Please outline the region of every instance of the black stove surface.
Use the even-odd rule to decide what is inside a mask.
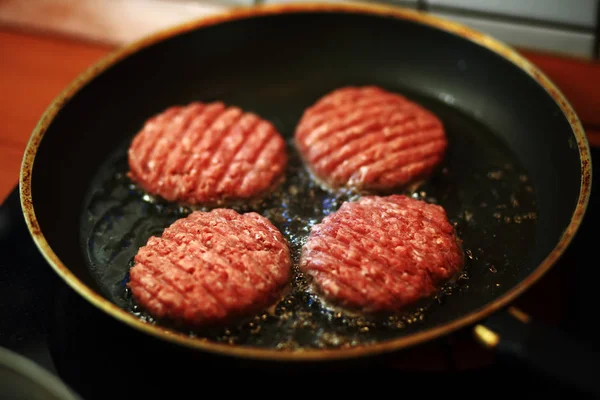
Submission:
[[[25,356],[60,377],[86,400],[100,398],[125,397],[127,390],[140,396],[182,387],[183,382],[204,390],[214,382],[206,378],[211,371],[216,372],[220,366],[252,367],[246,369],[244,375],[261,370],[255,364],[247,365],[234,361],[204,355],[201,359],[180,357],[186,349],[162,343],[127,328],[90,305],[68,287],[47,264],[33,243],[24,223],[18,198],[16,188],[7,198],[0,209],[0,327],[0,345]],[[599,274],[596,260],[593,256],[596,225],[600,209],[598,189],[600,183],[596,173],[593,180],[591,201],[583,224],[574,241],[560,261],[553,269],[570,269],[568,313],[559,323],[559,328],[586,345],[593,346],[597,330],[593,329],[597,307],[592,296],[596,290]],[[562,394],[572,396],[577,392],[557,382],[537,375],[519,366],[498,362],[475,369],[459,370],[449,355],[447,370],[442,372],[403,371],[396,374],[397,385],[414,385],[419,378],[429,383],[434,375],[436,380],[447,379],[449,383],[461,382],[461,393],[474,384],[492,386],[494,393],[505,390],[509,393]],[[312,369],[301,370],[298,366],[276,365],[256,383],[268,384],[268,379],[277,371],[298,376],[301,372],[315,373]],[[374,360],[365,365],[364,361],[355,366],[373,368],[385,365],[385,360]],[[600,160],[600,149],[592,149],[593,159]],[[448,339],[441,339],[441,349],[450,346]],[[479,386],[473,386],[473,391],[479,394]],[[215,387],[222,386],[222,382],[215,382]],[[440,386],[444,392],[449,388]]]

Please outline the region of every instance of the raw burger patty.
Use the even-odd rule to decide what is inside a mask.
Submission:
[[[282,235],[267,219],[256,213],[240,214],[230,209],[216,209],[209,212],[195,211],[185,218],[180,219],[164,230],[161,237],[151,237],[145,246],[141,247],[134,259],[134,265],[130,270],[129,287],[135,300],[155,317],[182,322],[189,326],[199,326],[224,322],[230,319],[259,311],[275,302],[291,276],[291,261],[288,246]]]
[[[313,227],[301,255],[300,269],[313,279],[313,286],[332,304],[363,312],[393,312],[435,293],[442,284],[455,277],[463,264],[463,253],[453,227],[448,220],[445,210],[440,206],[401,195],[392,195],[387,197],[367,196],[356,202],[345,202],[338,211],[324,218],[321,223]]]
[[[373,86],[341,88],[327,94],[306,110],[298,123],[295,133],[295,142],[306,164],[316,178],[330,188],[353,187],[362,190],[385,190],[403,187],[429,175],[442,161],[447,145],[447,140],[442,123],[433,113],[400,95]]]
[[[220,102],[206,103],[194,102],[185,106],[173,106],[148,120],[132,141],[128,152],[129,176],[150,194],[158,195],[167,200],[190,204],[215,203],[227,199],[248,199],[264,193],[274,185],[283,172],[287,161],[284,140],[272,124],[256,115],[232,106],[227,106]]]

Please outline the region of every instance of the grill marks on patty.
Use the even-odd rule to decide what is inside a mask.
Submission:
[[[128,284],[133,296],[138,303],[156,317],[179,321],[192,326],[221,323],[234,317],[247,315],[268,306],[278,298],[291,277],[291,260],[287,243],[279,231],[265,218],[255,213],[240,214],[229,209],[215,209],[209,212],[197,211],[176,221],[166,229],[160,237],[151,237],[145,246],[141,247],[135,257]]]
[[[434,294],[441,285],[457,275],[463,264],[463,257],[458,238],[442,207],[401,195],[392,195],[386,197],[366,196],[355,202],[345,202],[338,211],[324,218],[321,223],[313,226],[301,256],[300,269],[312,278],[317,291],[332,303],[363,312],[394,312]]]
[[[295,130],[295,142],[307,166],[318,180],[330,188],[352,187],[364,190],[388,190],[405,186],[429,175],[442,162],[447,146],[447,140],[442,123],[433,113],[400,95],[372,86],[359,87],[344,87],[333,91],[324,96],[304,112]]]
[[[284,140],[272,124],[253,113],[245,112],[238,107],[228,106],[221,102],[206,103],[194,102],[184,106],[173,106],[148,120],[134,138],[128,151],[129,177],[150,194],[157,195],[169,201],[191,204],[214,204],[226,200],[250,199],[264,194],[275,185],[282,176],[287,163],[287,157]]]

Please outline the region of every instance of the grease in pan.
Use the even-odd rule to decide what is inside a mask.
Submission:
[[[230,207],[239,212],[254,211],[269,219],[288,241],[293,265],[291,289],[271,310],[257,313],[245,320],[214,330],[189,330],[155,318],[131,299],[131,291],[126,290],[127,273],[139,248],[145,244],[149,236],[161,234],[165,228],[180,218],[185,218],[195,209],[156,197],[150,197],[126,177],[128,140],[105,161],[91,184],[82,231],[88,252],[91,271],[107,298],[145,321],[218,342],[280,349],[344,347],[373,343],[408,334],[452,311],[455,301],[476,293],[480,286],[470,287],[469,272],[487,280],[486,293],[493,293],[504,288],[494,284],[518,269],[533,236],[534,221],[527,216],[535,209],[535,196],[522,168],[512,152],[481,124],[451,107],[435,100],[411,93],[411,97],[435,111],[445,123],[450,145],[439,169],[417,187],[395,191],[445,206],[451,222],[464,242],[466,257],[464,271],[456,282],[442,288],[434,297],[388,318],[364,316],[331,310],[321,297],[310,292],[306,278],[298,268],[301,251],[311,227],[338,209],[344,201],[357,200],[356,192],[340,190],[334,191],[325,190],[310,176],[295,146],[292,135],[302,111],[323,93],[323,86],[316,85],[274,106],[267,118],[278,119],[277,124],[285,138],[289,157],[284,182],[257,202],[237,202]],[[253,104],[248,98],[243,104]]]
[[[462,255],[455,241],[440,236],[455,234],[442,207],[403,197],[390,196],[385,199],[366,197],[352,204],[348,203],[313,229],[303,253],[300,269],[314,279],[320,296],[351,309],[367,313],[398,312],[417,301],[434,295],[461,267]],[[331,173],[328,183],[343,175],[343,185],[370,189],[402,186],[428,174],[442,159],[447,143],[441,122],[434,114],[403,97],[374,86],[340,88],[323,97],[305,112],[296,131],[296,144],[320,173]],[[281,140],[272,124],[236,107],[226,108],[222,102],[204,103],[196,102],[184,107],[172,107],[149,120],[135,138],[129,151],[130,177],[142,180],[142,186],[170,201],[185,198],[187,203],[211,203],[238,190],[238,198],[253,197],[240,195],[247,182],[240,170],[253,171],[264,169],[262,162],[271,158],[285,161],[285,151],[279,148]],[[151,238],[136,256],[129,284],[135,300],[155,317],[178,321],[197,327],[228,319],[228,314],[235,310],[242,316],[265,309],[274,297],[258,295],[270,281],[252,281],[259,274],[268,274],[270,260],[245,256],[239,265],[224,251],[241,244],[247,249],[266,245],[261,235],[239,236],[214,210],[210,222],[195,213],[174,223],[159,237]],[[227,164],[240,154],[249,154],[232,165]],[[280,154],[268,151],[271,141]],[[246,138],[253,149],[242,149]],[[268,294],[279,291],[277,286],[266,290]],[[244,280],[253,284],[244,289]],[[281,165],[271,171],[280,171]]]

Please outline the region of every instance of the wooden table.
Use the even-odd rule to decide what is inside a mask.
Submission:
[[[78,41],[74,39],[6,29],[0,29],[0,122],[0,200],[4,199],[17,184],[22,155],[30,134],[48,105],[76,76],[89,66],[114,49],[110,46]],[[592,145],[600,146],[600,78],[600,64],[523,51],[525,55],[549,75],[573,104],[583,122]],[[565,293],[560,290],[561,281],[565,279],[565,272],[557,269],[544,276],[543,284],[538,284],[518,300],[517,305],[526,311],[550,321],[565,313]],[[422,352],[408,352],[406,362],[413,363],[425,359]],[[545,298],[544,302],[535,301],[541,293]],[[460,344],[455,351],[464,351]],[[434,346],[429,350],[436,351]]]

